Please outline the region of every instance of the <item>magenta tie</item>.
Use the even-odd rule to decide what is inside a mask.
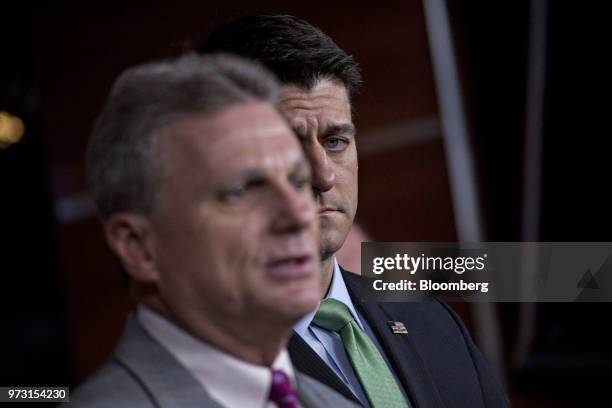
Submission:
[[[272,383],[269,398],[269,400],[275,403],[280,408],[298,408],[300,407],[298,398],[296,393],[292,386],[288,377],[282,370],[272,370]]]

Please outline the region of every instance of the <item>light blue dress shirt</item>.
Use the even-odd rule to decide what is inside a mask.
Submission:
[[[303,317],[293,328],[302,338],[336,374],[362,403],[366,407],[370,407],[367,397],[355,373],[340,337],[337,333],[326,330],[311,324],[316,312],[316,310]],[[326,298],[338,300],[346,305],[360,328],[368,335],[387,363],[393,374],[393,370],[381,347],[368,324],[355,308],[352,302],[338,264],[334,258],[332,282]],[[398,383],[399,388],[403,391],[403,387]]]

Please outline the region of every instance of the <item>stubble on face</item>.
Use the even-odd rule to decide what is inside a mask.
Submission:
[[[329,279],[331,279],[331,261],[334,254],[339,250],[347,236],[354,219],[357,206],[357,192],[358,166],[355,133],[348,94],[342,83],[328,79],[324,79],[317,82],[309,91],[293,85],[282,86],[279,108],[300,140],[305,153],[313,168],[313,187],[318,208],[320,224],[320,254]]]

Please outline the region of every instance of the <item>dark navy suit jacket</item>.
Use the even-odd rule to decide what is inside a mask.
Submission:
[[[367,278],[341,270],[348,290],[355,306],[368,322],[395,371],[408,396],[413,407],[424,408],[446,407],[451,408],[508,407],[509,403],[493,369],[472,341],[460,318],[447,305],[432,299],[420,302],[392,303],[361,302],[359,295]],[[315,378],[349,398],[359,402],[353,394],[307,343],[295,332],[289,344],[291,359],[297,369]],[[401,321],[406,327],[408,334],[394,334],[388,325],[388,321]]]

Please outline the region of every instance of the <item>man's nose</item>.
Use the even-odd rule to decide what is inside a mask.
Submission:
[[[325,149],[321,144],[317,142],[312,145],[307,151],[307,155],[311,165],[313,178],[313,190],[317,193],[325,192],[331,189],[335,185],[336,175]]]
[[[278,210],[273,222],[273,229],[277,232],[283,233],[298,232],[311,226],[316,219],[317,215],[314,199],[310,191],[305,188],[302,191],[292,186],[288,186],[279,190],[277,205]]]

